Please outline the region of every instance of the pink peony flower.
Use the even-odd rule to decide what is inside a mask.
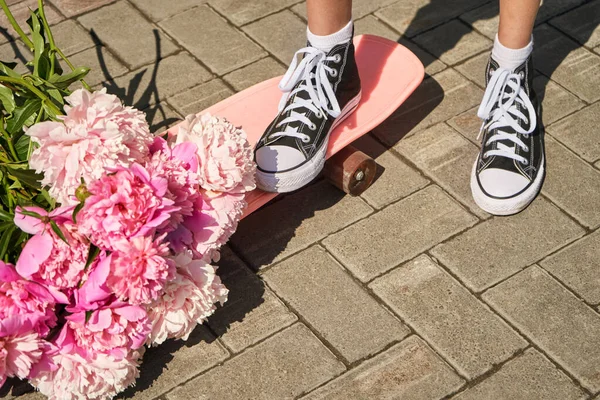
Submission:
[[[194,213],[191,217],[185,218],[182,224],[173,232],[166,236],[172,250],[177,253],[187,250],[191,250],[196,258],[207,258],[217,262],[219,258],[219,250],[228,240],[235,231],[238,223],[242,216],[246,205],[243,194],[232,194],[226,193],[218,194],[214,192],[203,192],[203,198],[197,200]]]
[[[17,377],[21,379],[27,378],[34,364],[40,360],[43,354],[43,342],[38,333],[34,330],[34,325],[29,317],[21,315],[14,315],[0,320],[0,386],[2,386],[7,377]]]
[[[245,131],[235,127],[225,119],[205,114],[201,116],[191,115],[179,126],[179,130],[175,139],[177,144],[188,142],[196,144],[198,150],[200,186],[205,189],[219,192],[242,193],[255,189],[254,181],[255,167],[253,160],[252,148],[249,143]]]
[[[200,195],[198,181],[198,159],[196,154],[197,150],[196,146],[192,143],[184,143],[176,145],[172,150],[164,139],[157,137],[154,142],[151,148],[152,156],[145,166],[150,175],[163,177],[169,180],[165,197],[173,201],[178,210],[172,213],[166,225],[160,227],[159,233],[174,231],[184,218],[192,215],[195,201]]]
[[[125,107],[117,97],[106,93],[105,89],[91,93],[83,89],[78,89],[65,99],[69,105],[65,106],[66,116],[62,117],[62,122],[43,122],[34,125],[26,132],[39,147],[33,152],[29,162],[30,167],[40,173],[45,173],[41,185],[50,187],[49,194],[61,204],[72,205],[77,203],[74,195],[82,177],[87,182],[99,179],[105,174],[107,169],[119,166],[128,166],[134,162],[143,162],[148,154],[148,146],[154,141],[143,113],[131,107]]]
[[[109,354],[99,353],[88,354],[77,347],[70,331],[64,328],[55,342],[55,351],[51,356],[50,362],[53,368],[38,369],[35,373],[30,376],[30,383],[51,400],[101,400],[112,398],[129,386],[134,384],[139,375],[138,367],[144,351],[143,347],[137,350],[130,351],[123,359],[116,359]]]
[[[76,288],[83,277],[89,252],[89,244],[85,238],[79,234],[76,226],[71,222],[66,222],[58,226],[61,230],[68,243],[62,240],[53,230],[49,229],[30,238],[23,249],[16,266],[18,272],[24,277],[62,292],[68,296],[72,290]]]
[[[169,220],[170,216],[173,212],[178,211],[178,207],[173,206],[174,202],[164,197],[168,188],[168,181],[165,177],[151,176],[147,170],[138,164],[134,164],[128,169],[119,168],[116,173],[104,176],[98,180],[90,183],[88,189],[91,194],[86,200],[83,208],[78,215],[79,228],[81,233],[89,237],[94,244],[104,250],[115,250],[118,242],[135,237],[150,234],[159,226]]]
[[[96,310],[91,311],[67,309],[68,311],[75,312],[67,317],[67,327],[71,330],[76,345],[92,354],[99,352],[112,355],[116,360],[120,360],[127,356],[129,350],[139,349],[144,343],[150,331],[150,323],[145,309],[138,306],[133,306],[123,302],[117,301],[111,304]]]
[[[115,252],[111,254],[110,273],[107,278],[106,283],[119,299],[134,305],[146,304],[158,298],[167,281],[173,277],[174,271],[174,266],[164,258],[168,253],[168,245],[163,243],[164,237],[159,237],[153,242],[151,237],[139,236],[127,241],[118,242]]]
[[[34,324],[33,329],[38,332],[43,336],[47,334],[51,328],[55,326],[57,318],[54,311],[55,301],[54,296],[45,288],[37,283],[25,280],[18,274],[13,266],[0,261],[0,322],[4,321],[13,316],[19,316],[26,317]]]
[[[174,260],[178,267],[175,279],[167,283],[164,294],[156,301],[147,307],[152,326],[151,334],[148,338],[148,344],[158,345],[170,338],[182,339],[186,340],[197,324],[202,324],[216,309],[216,302],[223,304],[227,301],[228,291],[215,273],[215,268],[200,260],[194,260],[188,255],[181,253]]]

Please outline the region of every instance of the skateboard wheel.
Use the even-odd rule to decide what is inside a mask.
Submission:
[[[349,145],[327,160],[323,171],[325,177],[337,187],[346,193],[355,196],[359,195],[365,191],[372,183],[375,177],[377,165],[373,159],[354,147]]]

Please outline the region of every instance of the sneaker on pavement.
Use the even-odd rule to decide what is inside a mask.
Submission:
[[[473,197],[477,205],[490,214],[499,215],[510,215],[520,212],[529,205],[540,192],[545,173],[544,134],[540,113],[540,107],[532,86],[533,76],[532,60],[530,55],[526,62],[512,70],[500,68],[494,59],[490,58],[486,72],[486,90],[477,114],[483,121],[480,133],[482,137],[482,147],[474,165],[471,176],[471,188]]]
[[[256,182],[260,189],[272,192],[289,192],[300,188],[311,182],[320,172],[324,166],[330,133],[357,108],[361,95],[361,85],[355,58],[355,50],[352,40],[335,46],[327,53],[310,45],[298,51],[288,70],[278,86],[284,93],[279,106],[279,113],[268,127],[255,147],[255,161],[257,165]]]

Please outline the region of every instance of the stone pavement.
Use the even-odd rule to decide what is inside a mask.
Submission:
[[[507,218],[493,218],[477,208],[470,197],[469,172],[478,149],[476,108],[483,92],[483,71],[496,29],[498,11],[497,0],[355,0],[356,31],[396,39],[416,52],[426,66],[427,78],[410,99],[385,123],[359,142],[357,146],[378,160],[381,176],[361,197],[348,197],[324,181],[279,199],[243,221],[222,259],[220,272],[231,291],[229,302],[185,343],[173,342],[147,352],[138,386],[123,397],[137,399],[183,400],[192,399],[443,399],[600,399],[600,332],[600,0],[546,0],[540,12],[535,33],[536,86],[543,99],[547,141],[548,174],[540,197],[522,214]],[[297,0],[49,0],[48,12],[58,42],[74,63],[94,67],[88,81],[94,86],[104,85],[133,105],[145,109],[156,131],[258,82],[283,73],[294,51],[305,44],[305,4]],[[1,37],[0,58],[8,59],[27,50]],[[35,0],[12,0],[20,19]],[[36,400],[40,395],[26,394],[19,399]],[[19,395],[18,386],[4,397]]]

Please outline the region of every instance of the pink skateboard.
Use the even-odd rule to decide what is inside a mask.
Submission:
[[[376,164],[372,159],[349,145],[355,140],[372,130],[381,123],[397,109],[420,84],[424,75],[423,65],[413,53],[397,43],[380,37],[369,35],[355,37],[356,59],[362,83],[362,99],[356,111],[346,119],[332,132],[327,153],[328,160],[324,169],[324,175],[345,192],[355,195],[363,192],[372,182],[375,176]],[[238,93],[201,112],[223,117],[246,132],[251,145],[258,141],[276,114],[282,93],[278,88],[279,78],[273,78]],[[248,206],[245,215],[249,215],[278,195],[256,189],[246,195]]]

